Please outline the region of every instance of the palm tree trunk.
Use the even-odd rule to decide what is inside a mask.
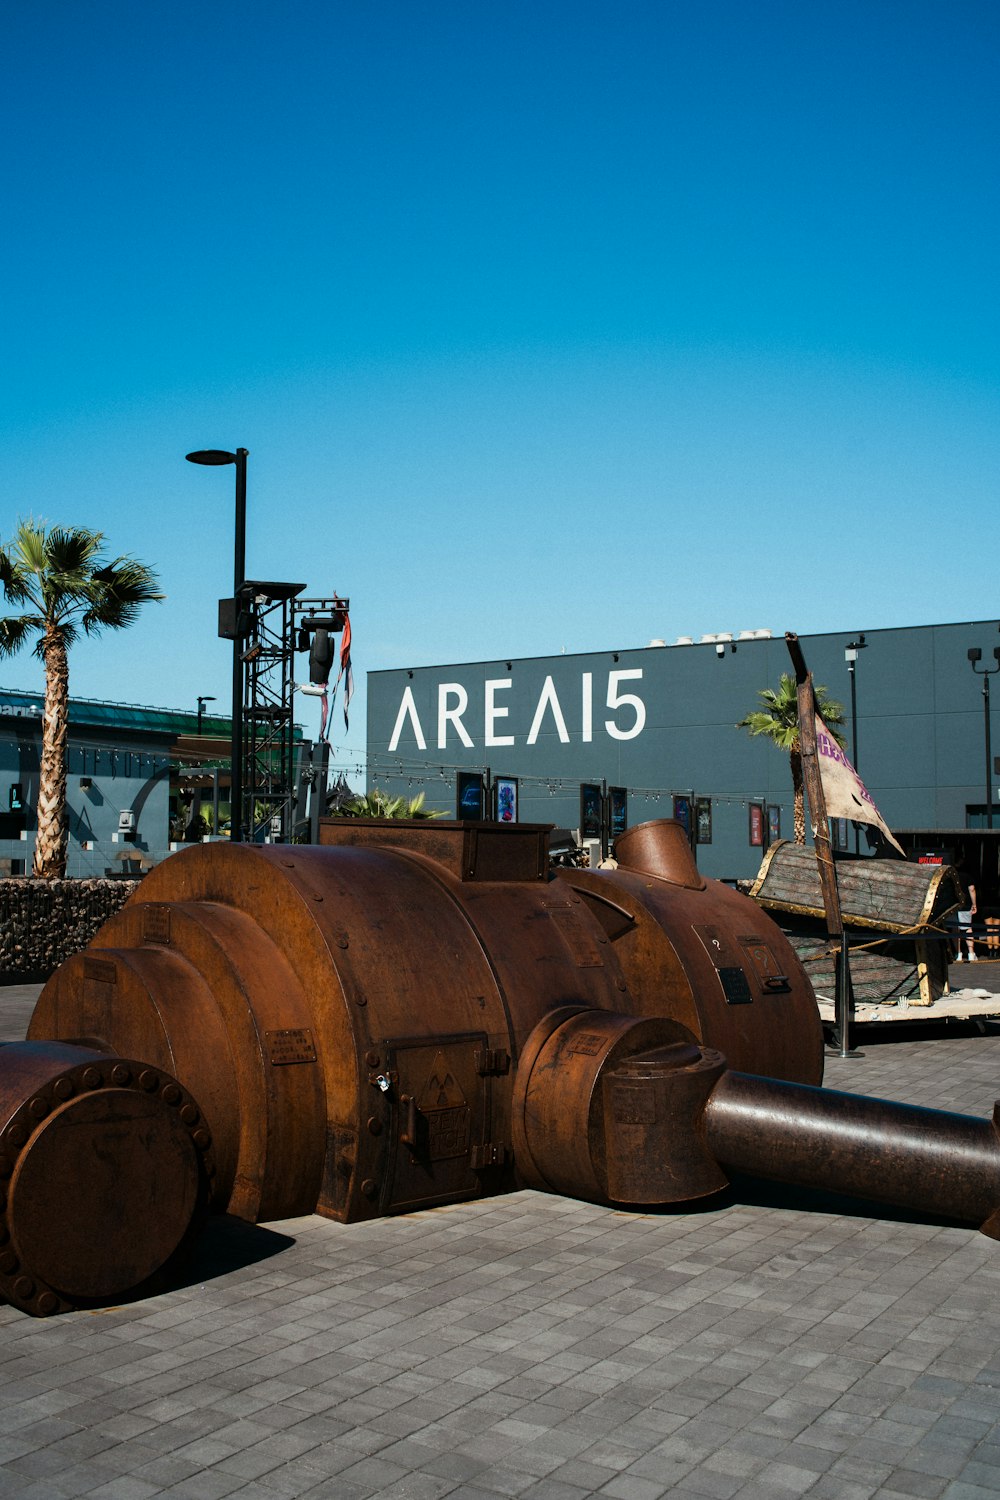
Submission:
[[[790,758],[794,797],[794,841],[800,845],[804,845],[806,841],[806,826],[803,776],[801,755],[799,749],[791,749]]]
[[[37,821],[33,873],[36,878],[57,879],[66,876],[68,833],[66,810],[68,723],[68,662],[65,642],[57,629],[48,623],[43,646],[46,679],[45,702],[42,730],[42,752],[37,809]]]

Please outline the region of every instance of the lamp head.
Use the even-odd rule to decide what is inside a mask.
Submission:
[[[220,466],[236,462],[237,455],[224,450],[198,450],[185,455],[187,461],[205,466]]]
[[[967,655],[969,661],[974,664],[980,661],[982,656],[981,648],[968,648]]]

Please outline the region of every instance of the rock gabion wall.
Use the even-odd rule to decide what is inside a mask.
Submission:
[[[137,880],[85,879],[41,880],[21,877],[0,879],[0,983],[17,983],[44,980],[68,957],[84,948],[105,921],[117,912],[141,882]]]

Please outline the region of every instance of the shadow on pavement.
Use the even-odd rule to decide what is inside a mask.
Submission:
[[[226,1215],[213,1214],[208,1217],[203,1228],[169,1279],[170,1288],[187,1287],[218,1278],[259,1263],[285,1251],[296,1243],[293,1237]]]
[[[875,1219],[881,1222],[963,1228],[971,1233],[978,1232],[974,1225],[939,1214],[925,1213],[831,1191],[787,1184],[733,1173],[732,1183],[721,1201],[726,1205],[742,1205],[857,1219]]]

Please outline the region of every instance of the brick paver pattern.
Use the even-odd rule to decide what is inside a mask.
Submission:
[[[312,1497],[412,1497],[651,1500],[658,1496],[832,1500],[995,1500],[1000,1488],[1000,1244],[972,1231],[826,1196],[741,1181],[739,1191],[696,1211],[635,1214],[530,1192],[348,1228],[312,1216],[264,1228],[216,1221],[201,1244],[187,1283],[132,1305],[37,1322],[0,1307],[0,1495],[35,1500],[84,1495],[110,1500]],[[827,1061],[827,1085],[986,1116],[1000,1090],[1000,1031],[901,1040],[864,1041],[864,1059]]]

